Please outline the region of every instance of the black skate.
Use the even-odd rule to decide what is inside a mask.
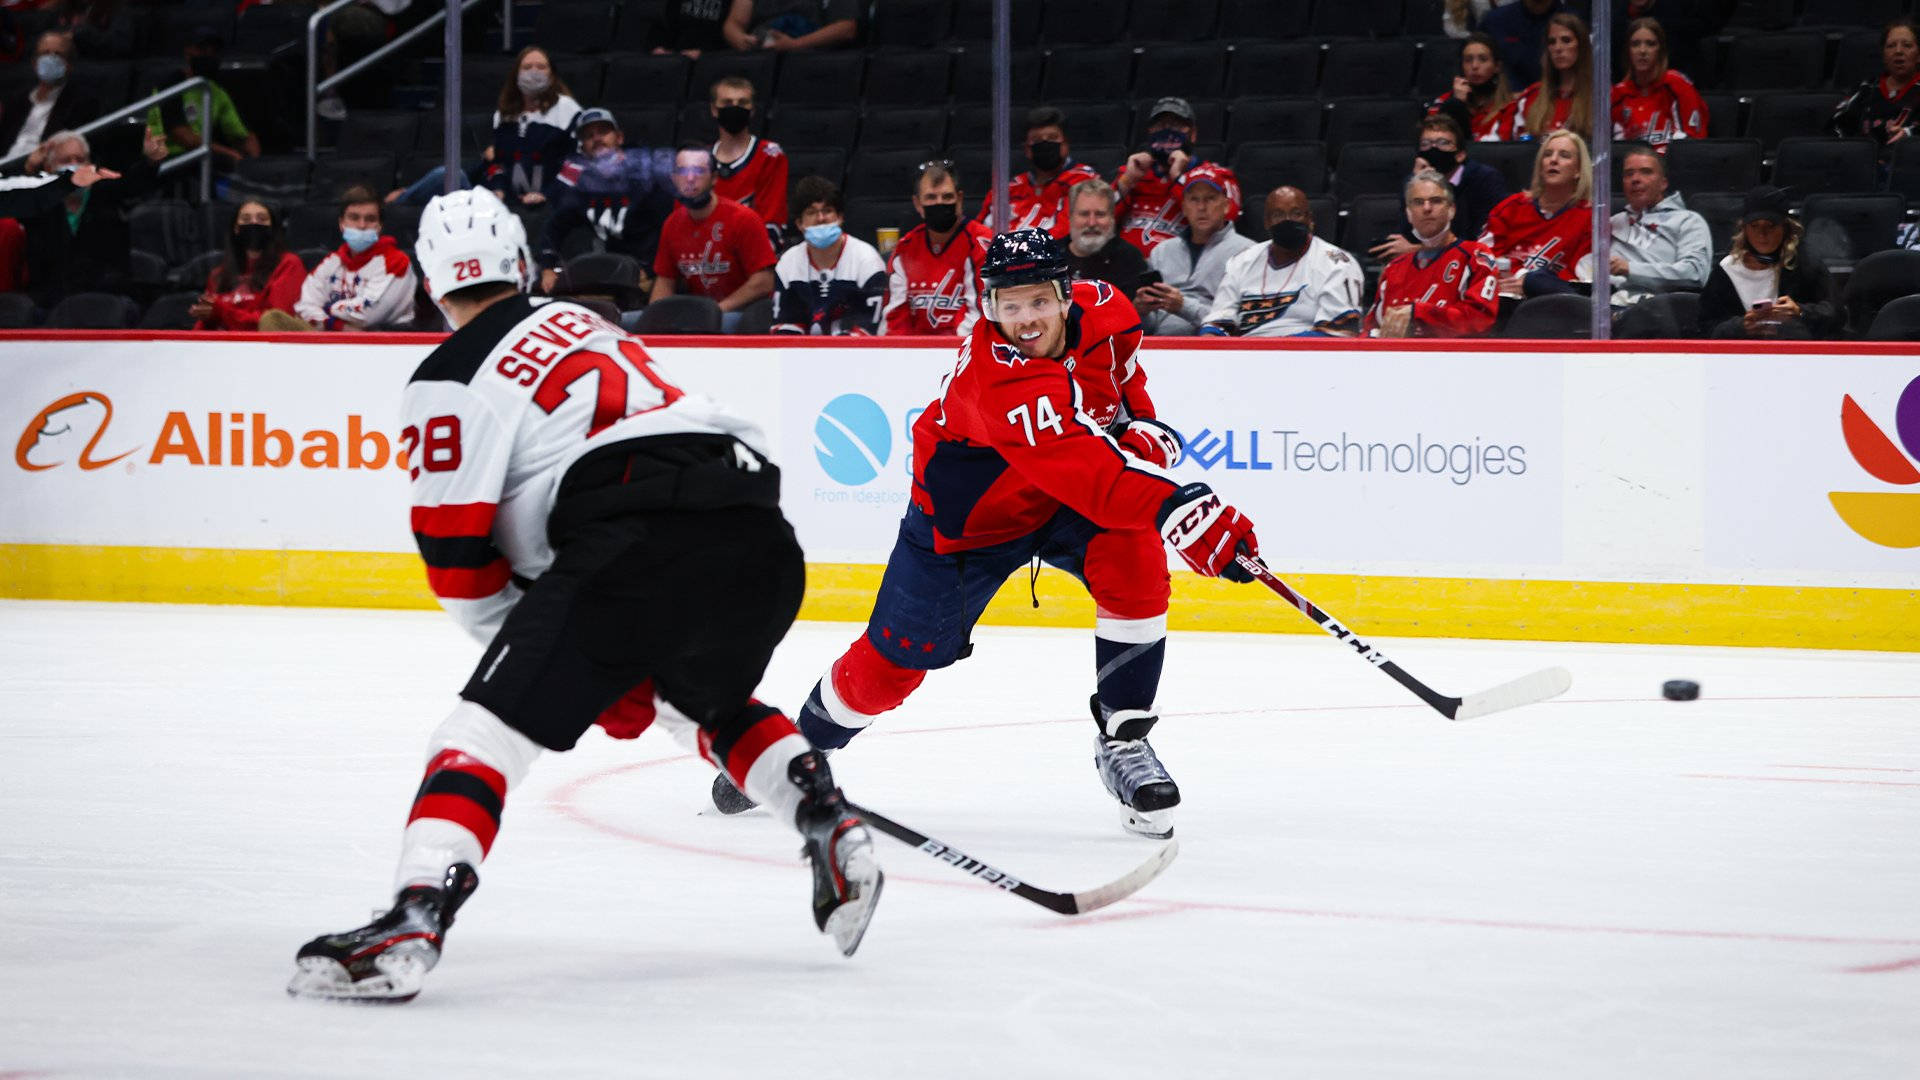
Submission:
[[[420,992],[426,974],[437,964],[446,932],[453,923],[456,912],[477,887],[478,875],[470,865],[461,862],[449,868],[442,887],[412,886],[400,892],[392,909],[364,927],[314,938],[296,953],[297,972],[286,988],[290,996],[393,1005],[410,1001]]]
[[[823,754],[812,750],[795,758],[789,768],[789,780],[808,794],[796,813],[796,824],[805,839],[802,853],[811,863],[814,881],[813,910],[817,928],[831,936],[844,955],[850,956],[858,949],[884,884],[884,875],[874,857],[872,839],[863,821],[848,809],[843,795],[834,784]]]
[[[1172,809],[1180,803],[1179,789],[1145,737],[1155,718],[1131,720],[1120,725],[1115,734],[1123,737],[1109,737],[1096,694],[1091,700],[1094,716],[1101,729],[1096,738],[1094,761],[1105,787],[1119,802],[1123,827],[1135,834],[1157,839],[1167,839],[1173,835]]]
[[[755,808],[758,804],[735,785],[724,771],[720,771],[716,775],[711,788],[711,798],[716,809],[723,815],[733,816]]]

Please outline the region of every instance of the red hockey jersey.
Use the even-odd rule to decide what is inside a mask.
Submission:
[[[1158,244],[1178,235],[1178,229],[1184,222],[1180,182],[1150,173],[1134,185],[1126,198],[1115,207],[1115,215],[1119,222],[1119,234],[1144,254],[1148,254]],[[1119,180],[1125,173],[1124,167],[1116,173],[1113,182],[1117,189]],[[1195,161],[1190,164],[1196,167],[1201,162]]]
[[[1105,430],[1124,412],[1129,418],[1155,416],[1135,353],[1142,338],[1139,317],[1131,302],[1105,281],[1075,281],[1072,286],[1067,348],[1061,359],[1025,357],[989,320],[980,318],[938,396],[914,424],[914,504],[933,519],[935,548],[939,553],[980,548],[1028,534],[1045,523],[1063,505],[1108,528],[1152,527],[1158,508],[1180,485],[1165,473],[1124,453]]]
[[[1541,83],[1536,82],[1523,89],[1507,107],[1509,115],[1504,124],[1510,139],[1542,138],[1551,131],[1565,127],[1571,112],[1573,101],[1571,97],[1555,96],[1552,101],[1551,119],[1538,131],[1533,130],[1526,117],[1535,101],[1544,91]],[[1581,131],[1582,138],[1587,137],[1587,132]]]
[[[733,200],[753,210],[766,225],[784,230],[789,218],[788,199],[789,160],[777,142],[753,137],[741,158],[729,164],[720,164],[716,142],[714,162],[715,177],[714,192],[719,196]]]
[[[653,267],[655,275],[681,281],[684,291],[721,300],[739,288],[753,273],[775,266],[776,257],[763,225],[752,211],[729,199],[717,197],[715,207],[705,219],[695,220],[684,205],[677,205],[663,224]]]
[[[1643,89],[1629,77],[1614,85],[1611,96],[1614,139],[1643,141],[1660,148],[1674,139],[1707,137],[1709,114],[1704,99],[1685,75],[1670,70],[1652,86]]]
[[[1462,240],[1436,252],[1414,250],[1390,262],[1381,273],[1376,304],[1367,312],[1363,331],[1371,335],[1388,309],[1412,305],[1411,337],[1453,337],[1477,335],[1493,329],[1498,309],[1498,274],[1492,253],[1477,242]]]
[[[1046,230],[1057,239],[1065,239],[1069,231],[1068,194],[1073,186],[1085,180],[1099,179],[1098,173],[1090,166],[1069,161],[1052,180],[1043,185],[1035,185],[1032,173],[1022,173],[1014,177],[1009,187],[1009,201],[1012,224],[996,232],[1032,227]],[[989,198],[984,201],[977,219],[990,228],[994,225],[991,219],[993,200]]]
[[[883,333],[892,336],[932,335],[949,336],[969,334],[977,318],[982,290],[978,275],[992,233],[978,221],[965,221],[939,252],[933,251],[925,225],[916,226],[902,236],[888,262],[889,279]]]
[[[1462,105],[1462,111],[1467,111],[1471,118],[1469,137],[1471,141],[1513,141],[1516,137],[1514,131],[1515,115],[1511,99],[1505,106],[1490,107],[1474,112]],[[1439,96],[1428,106],[1428,115],[1450,112],[1446,107],[1455,100],[1450,92]]]
[[[1489,214],[1486,229],[1477,242],[1488,248],[1496,259],[1510,259],[1514,273],[1548,269],[1564,280],[1573,281],[1576,262],[1591,250],[1591,206],[1583,200],[1572,203],[1549,217],[1544,214],[1528,192],[1518,192],[1501,201]]]

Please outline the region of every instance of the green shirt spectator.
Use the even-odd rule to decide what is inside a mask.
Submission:
[[[196,31],[184,51],[186,63],[179,78],[203,77],[210,83],[214,145],[211,150],[218,156],[232,161],[260,155],[260,141],[247,127],[229,94],[213,79],[218,70],[221,39],[210,27]],[[149,130],[166,138],[169,157],[199,147],[201,92],[196,90],[149,108],[147,120]]]

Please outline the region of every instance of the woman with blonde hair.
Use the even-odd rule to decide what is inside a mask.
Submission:
[[[1669,66],[1670,54],[1666,32],[1657,19],[1641,16],[1630,23],[1626,40],[1628,75],[1613,86],[1610,93],[1614,140],[1644,141],[1664,153],[1666,143],[1679,138],[1706,138],[1709,115],[1707,105],[1689,78]]]
[[[1541,61],[1542,79],[1522,90],[1513,102],[1512,138],[1524,139],[1560,129],[1570,130],[1589,140],[1595,115],[1592,88],[1592,55],[1589,31],[1581,17],[1564,11],[1549,19]]]
[[[1591,250],[1591,159],[1585,140],[1575,132],[1563,129],[1550,131],[1539,143],[1530,189],[1511,195],[1493,208],[1479,242],[1491,250],[1501,270],[1501,296],[1516,297],[1524,295],[1524,281],[1528,274],[1539,272],[1572,282],[1577,261]]]
[[[1801,246],[1805,228],[1789,215],[1786,191],[1763,186],[1751,190],[1746,196],[1740,229],[1734,235],[1729,254],[1715,266],[1700,297],[1698,314],[1700,332],[1715,338],[1774,338],[1805,339],[1834,337],[1844,318],[1831,276],[1818,258]]]

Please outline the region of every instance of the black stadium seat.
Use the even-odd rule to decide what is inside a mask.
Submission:
[[[958,105],[952,110],[947,128],[946,145],[991,146],[993,138],[993,112],[989,105],[975,104],[971,105]],[[1015,111],[1010,116],[1010,145],[1017,147],[1022,144],[1024,137],[1022,113]],[[1069,117],[1069,136],[1073,135]],[[909,146],[925,140],[914,140]]]
[[[774,101],[778,104],[806,103],[836,105],[853,105],[860,95],[864,71],[858,54],[830,50],[821,52],[796,52],[787,54],[783,59],[775,82]]]
[[[1447,37],[1431,37],[1420,40],[1418,58],[1414,76],[1415,95],[1424,101],[1430,101],[1445,93],[1451,92],[1453,80],[1460,72],[1460,54],[1463,42]]]
[[[358,184],[369,186],[381,198],[394,187],[396,162],[392,153],[354,157],[334,156],[322,157],[313,169],[308,182],[309,197],[318,200],[335,199],[349,187]]]
[[[0,292],[0,329],[25,329],[35,326],[38,318],[37,306],[29,295],[19,292]]]
[[[1314,8],[1309,33],[1319,37],[1355,37],[1388,36],[1404,32],[1404,12],[1401,0],[1321,0]]]
[[[1504,336],[1510,338],[1558,339],[1591,338],[1591,298],[1576,294],[1558,294],[1535,297],[1520,303],[1506,327]]]
[[[340,210],[333,202],[317,202],[294,207],[286,213],[286,237],[289,248],[298,249],[317,247],[330,250],[338,247],[342,242],[339,226]]]
[[[1212,39],[1219,17],[1220,0],[1132,0],[1128,15],[1126,40],[1143,42],[1166,41],[1204,41]]]
[[[1733,28],[1768,30],[1780,29],[1791,24],[1794,14],[1795,0],[1738,0],[1730,5],[1719,5],[1724,9],[1731,8],[1726,17],[1726,24]]]
[[[783,101],[776,108],[769,125],[769,134],[785,148],[846,147],[853,145],[859,125],[859,111],[852,106],[790,105]]]
[[[803,149],[788,152],[790,181],[809,175],[820,175],[838,185],[843,184],[847,158],[846,151],[835,148]]]
[[[636,333],[677,334],[719,334],[721,328],[722,314],[716,302],[707,297],[688,294],[667,296],[648,304],[639,317],[635,329]]]
[[[187,290],[165,294],[156,298],[143,314],[138,324],[138,329],[165,331],[180,331],[192,329],[196,321],[189,313],[189,309],[198,302],[201,295],[200,291]]]
[[[1320,48],[1316,43],[1297,41],[1236,43],[1229,64],[1225,95],[1229,97],[1248,97],[1317,96],[1319,91]]]
[[[1616,318],[1612,331],[1613,338],[1621,340],[1682,339],[1698,337],[1698,294],[1687,290],[1655,295],[1629,307]]]
[[[1674,142],[1668,147],[1667,162],[1670,186],[1684,193],[1700,190],[1743,190],[1759,184],[1763,151],[1757,139],[1689,139]]]
[[[1285,39],[1301,37],[1311,18],[1312,0],[1222,0],[1219,22],[1219,36],[1225,39]],[[1259,93],[1258,89],[1250,87],[1243,93]],[[1275,93],[1293,93],[1289,90]]]
[[[1127,142],[1132,124],[1131,110],[1122,100],[1059,102],[1059,106],[1064,114],[1067,135],[1077,148],[1082,144]],[[1016,130],[1016,143],[1021,141],[1025,131]]]
[[[1071,100],[1093,100],[1126,101],[1131,95],[1133,54],[1130,47],[1124,46],[1058,47],[1047,57],[1040,92],[1041,98],[1048,101]]]
[[[224,254],[217,250],[203,253],[173,269],[169,276],[174,286],[179,289],[204,289],[211,273],[223,260]],[[339,246],[337,232],[334,247]]]
[[[703,53],[693,64],[687,91],[687,96],[704,101],[709,98],[712,84],[722,77],[731,76],[743,77],[751,83],[755,92],[755,101],[763,106],[771,100],[776,54],[769,52],[746,53],[728,51]]]
[[[1534,162],[1538,147],[1533,142],[1473,142],[1466,149],[1469,158],[1491,166],[1501,173],[1511,191],[1526,191],[1531,187]]]
[[[1107,0],[1047,0],[1041,6],[1041,38],[1050,45],[1073,44],[1106,44],[1121,41],[1127,30],[1125,4]]]
[[[947,100],[953,64],[953,55],[943,51],[909,52],[877,52],[868,59],[863,94],[868,105],[943,105]]]
[[[616,120],[621,128],[624,144],[629,147],[669,148],[676,145],[677,108],[670,105],[615,109]]]
[[[1318,94],[1324,98],[1369,97],[1398,97],[1407,93],[1418,62],[1416,47],[1412,41],[1403,39],[1378,41],[1338,41],[1329,46]],[[1354,0],[1344,3],[1331,6],[1351,6]]]
[[[982,46],[974,46],[958,54],[954,62],[952,94],[956,104],[989,102],[992,98],[992,51]],[[1032,104],[1039,99],[1044,56],[1036,49],[1015,46],[1009,76],[1010,91],[1013,101],[1022,105]],[[1017,4],[1013,7],[1016,12],[1038,6]],[[1016,36],[1014,42],[1024,40]]]
[[[904,148],[926,145],[945,146],[947,142],[948,118],[946,110],[938,107],[888,107],[877,103],[869,106],[861,122],[859,141],[861,149],[881,149]]]
[[[1269,191],[1281,185],[1295,186],[1310,195],[1326,193],[1326,147],[1318,141],[1305,142],[1242,142],[1233,152],[1229,164],[1240,180],[1243,191]]]
[[[1773,165],[1772,181],[1775,186],[1787,188],[1796,202],[1814,193],[1823,192],[1861,192],[1874,190],[1876,186],[1876,144],[1870,140],[1809,137],[1796,137],[1781,140]]]
[[[351,155],[382,153],[394,154],[410,149],[415,145],[420,124],[420,113],[416,111],[377,112],[368,110],[354,113],[351,123],[341,124],[335,148],[339,153]],[[444,135],[437,127],[435,135]]]
[[[1706,91],[1701,95],[1708,112],[1707,138],[1738,138],[1743,132],[1741,110],[1742,100],[1741,95],[1732,92]]]
[[[1339,148],[1335,169],[1333,193],[1344,205],[1359,196],[1373,194],[1398,194],[1410,170],[1413,153],[1407,141],[1353,143]]]
[[[1811,0],[1797,21],[1801,27],[1841,30],[1865,26],[1882,27],[1891,19],[1907,13],[1908,5],[1907,0]]]
[[[1866,339],[1877,341],[1920,341],[1920,295],[1910,295],[1892,301],[1879,311],[1869,329]]]
[[[1231,143],[1263,141],[1317,141],[1321,136],[1324,108],[1316,98],[1240,98],[1230,104],[1226,135]]]
[[[1884,71],[1881,46],[1881,20],[1871,24],[1875,29],[1857,29],[1842,36],[1838,42],[1831,82],[1832,86],[1843,91],[1850,91],[1862,82],[1882,75]]]
[[[1747,122],[1747,135],[1760,141],[1765,150],[1773,151],[1782,139],[1795,136],[1812,136],[1827,133],[1827,124],[1840,100],[1840,95],[1833,91],[1759,93],[1753,97],[1750,115]]]
[[[992,41],[994,0],[957,0],[950,37],[965,43]],[[1015,2],[1010,4],[1011,19],[1010,38],[1016,47],[1037,41],[1040,35],[1043,3]],[[888,0],[882,0],[883,7]]]
[[[688,90],[691,61],[679,54],[654,55],[641,54],[614,56],[609,60],[603,80],[603,103],[614,107],[677,104]],[[703,85],[696,91],[703,99],[706,95],[706,89]]]
[[[1847,282],[1845,299],[1849,331],[1856,335],[1864,335],[1871,326],[1874,318],[1882,307],[1900,297],[1920,292],[1920,251],[1892,250],[1870,254],[1855,264]]]
[[[1228,53],[1223,46],[1212,43],[1181,44],[1147,47],[1138,58],[1133,77],[1134,97],[1143,105],[1149,105],[1152,99],[1168,95],[1197,99],[1214,98],[1220,93],[1227,67]]]
[[[182,262],[205,249],[201,216],[183,200],[156,199],[133,207],[127,216],[133,250],[149,252],[158,256],[169,266]]]
[[[609,47],[613,29],[613,6],[604,0],[545,0],[536,21],[534,39],[543,47],[557,53],[601,53]]]
[[[1688,208],[1701,215],[1709,227],[1713,257],[1717,260],[1728,252],[1732,236],[1737,228],[1744,209],[1744,193],[1732,191],[1710,191],[1702,192],[1687,191],[1682,194]]]
[[[953,19],[952,0],[888,0],[875,6],[869,39],[882,53],[902,48],[922,48],[937,45],[947,37]]]
[[[1894,146],[1889,185],[1889,190],[1903,196],[1912,207],[1920,208],[1920,140],[1909,138]]]
[[[1339,245],[1354,255],[1367,269],[1376,270],[1383,264],[1368,253],[1370,248],[1389,236],[1399,234],[1407,225],[1404,196],[1400,192],[1359,195],[1347,202],[1347,211],[1340,233]]]
[[[1425,111],[1419,103],[1404,99],[1344,99],[1328,102],[1325,137],[1336,162],[1345,143],[1399,141],[1403,143],[1410,158],[1417,143],[1415,126]]]
[[[1729,47],[1721,82],[1725,88],[1741,90],[1775,90],[1802,89],[1822,85],[1825,77],[1825,37],[1816,33],[1754,34],[1735,38]]]
[[[128,297],[104,293],[84,292],[72,294],[62,299],[50,310],[45,324],[48,329],[84,329],[107,330],[132,328],[141,314],[140,306]]]
[[[1808,195],[1802,210],[1802,220],[1806,229],[1803,246],[1829,265],[1851,265],[1876,252],[1895,248],[1895,233],[1905,216],[1905,201],[1900,195],[1885,193],[1838,194],[1815,193]],[[1914,291],[1920,291],[1920,277],[1914,280]]]

